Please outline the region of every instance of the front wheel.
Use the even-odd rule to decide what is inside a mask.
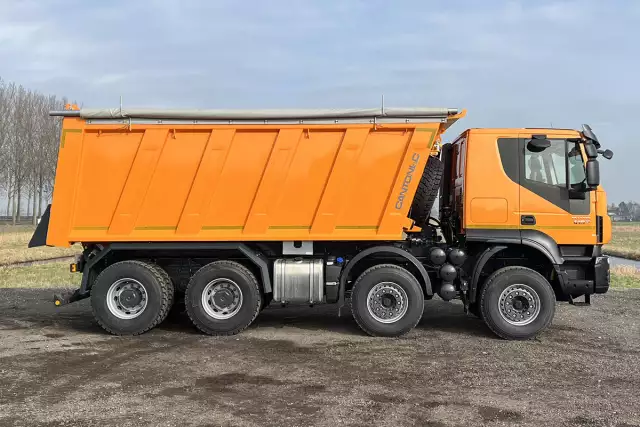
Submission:
[[[483,287],[480,299],[481,317],[492,331],[501,338],[513,340],[524,340],[533,338],[550,325],[555,313],[555,293],[549,282],[540,274],[528,268],[515,266],[500,269],[496,271],[488,278]]]
[[[351,297],[351,305],[353,316],[360,328],[370,335],[391,337],[403,335],[415,327],[421,319],[424,308],[424,294],[418,281],[410,272],[403,268],[392,264],[382,264],[368,269],[359,276],[353,287]]]

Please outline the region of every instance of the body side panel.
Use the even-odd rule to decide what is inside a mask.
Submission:
[[[133,125],[89,124],[78,118],[65,118],[63,122],[66,144],[60,151],[51,214],[49,244],[63,246],[78,242],[174,241],[277,241],[300,240],[401,240],[405,229],[412,225],[407,215],[427,159],[442,128],[440,123],[365,125],[183,125],[137,124]]]

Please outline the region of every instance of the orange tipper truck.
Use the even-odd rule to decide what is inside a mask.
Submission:
[[[56,306],[89,297],[97,322],[108,332],[119,335],[139,335],[162,323],[177,296],[185,299],[186,310],[195,327],[209,335],[229,335],[245,330],[268,304],[349,304],[355,320],[366,333],[377,336],[399,336],[411,330],[422,318],[425,302],[437,295],[445,301],[460,299],[465,311],[480,317],[495,334],[506,339],[532,338],[551,323],[557,301],[572,301],[609,290],[609,264],[601,249],[612,235],[606,196],[600,185],[598,155],[611,159],[612,151],[603,150],[591,129],[468,129],[451,143],[441,145],[441,134],[466,112],[445,108],[227,111],[208,110],[72,109],[50,113],[64,118],[53,199],[29,244],[66,247],[80,242],[84,250],[70,269],[83,274],[79,290],[55,297]],[[439,193],[439,214],[430,216]]]

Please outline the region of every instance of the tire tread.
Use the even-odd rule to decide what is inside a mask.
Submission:
[[[356,313],[358,310],[354,310],[353,299],[354,290],[361,283],[363,278],[370,273],[383,268],[389,268],[396,269],[411,276],[413,275],[409,271],[402,267],[394,264],[380,264],[371,267],[366,270],[359,275],[354,284],[352,290],[352,298],[349,299],[349,305],[352,313]],[[352,315],[360,329],[362,330],[371,336],[380,336],[373,331],[372,331],[365,325],[359,320],[357,315]],[[421,319],[420,316],[411,327],[405,332],[397,336],[401,336],[407,334],[411,330],[417,326]]]
[[[191,310],[187,309],[187,313],[191,321],[196,327],[200,331],[208,335],[215,336],[230,336],[238,334],[252,324],[260,312],[262,305],[262,297],[263,299],[261,288],[254,274],[247,268],[238,262],[225,260],[219,260],[208,264],[202,267],[196,274],[212,269],[215,269],[221,266],[227,266],[237,270],[242,274],[249,278],[248,282],[254,285],[258,295],[261,296],[256,303],[251,320],[248,324],[226,332],[216,332],[214,333],[209,329],[198,319],[192,315]],[[191,279],[187,289],[187,294],[184,299],[188,302],[189,294],[189,289],[191,285]]]
[[[508,340],[526,340],[532,338],[524,337],[517,337],[503,333],[500,329],[484,311],[485,303],[485,299],[491,284],[502,276],[511,274],[515,271],[526,272],[541,279],[545,282],[548,283],[547,279],[535,270],[526,267],[518,266],[510,266],[499,269],[490,275],[482,287],[480,302],[480,308],[481,318],[493,333],[502,338]],[[553,315],[552,315],[538,331],[541,331],[548,327],[553,319]],[[555,311],[555,307],[551,308],[556,312]]]
[[[413,200],[410,213],[410,218],[414,220],[419,227],[423,227],[428,221],[431,214],[431,210],[435,202],[437,196],[444,171],[444,164],[440,159],[430,156],[428,159]]]
[[[92,313],[98,324],[106,331],[113,335],[120,336],[131,336],[140,335],[152,329],[157,326],[165,320],[173,303],[174,297],[174,287],[167,272],[158,265],[137,260],[127,260],[112,264],[99,274],[95,281],[98,282],[103,274],[110,268],[114,266],[131,265],[135,265],[146,269],[150,271],[161,287],[161,307],[159,312],[154,321],[144,328],[134,332],[120,332],[111,328],[100,320],[92,304]]]

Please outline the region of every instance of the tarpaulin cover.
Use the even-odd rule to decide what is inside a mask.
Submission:
[[[380,118],[444,118],[457,113],[458,109],[442,108],[397,108],[347,109],[311,109],[307,110],[291,109],[249,110],[238,110],[178,109],[151,109],[121,108],[101,109],[84,108],[79,111],[52,112],[52,115],[73,116],[79,116],[86,119],[108,119],[129,118],[152,119],[178,119],[201,120],[281,120],[310,119],[335,119]]]

